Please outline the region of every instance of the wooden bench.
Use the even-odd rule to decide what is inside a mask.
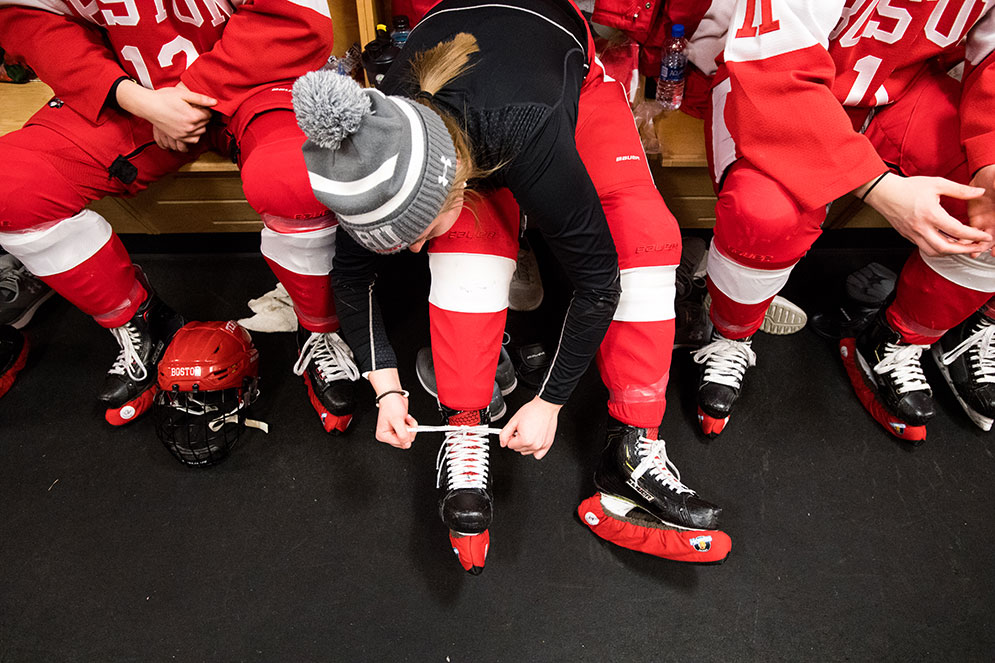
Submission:
[[[261,221],[245,200],[236,166],[219,155],[209,153],[135,197],[128,199],[109,198],[94,203],[93,208],[107,218],[119,233],[138,233],[249,232],[261,229]],[[650,168],[668,206],[684,228],[709,228],[713,226],[715,198],[707,168],[702,122],[681,112],[666,112],[656,118],[655,127],[661,146],[661,154],[650,156]],[[0,85],[0,135],[20,128],[30,115],[51,97],[51,90],[40,81],[22,85]],[[833,205],[826,227],[882,227],[888,225],[881,216],[850,196]]]

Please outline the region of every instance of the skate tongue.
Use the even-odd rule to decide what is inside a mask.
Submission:
[[[469,426],[481,424],[480,411],[478,410],[471,411],[461,411],[449,417],[448,422],[449,425],[458,426]]]
[[[644,437],[650,440],[654,440],[654,441],[658,439],[658,427],[651,428],[647,428]]]

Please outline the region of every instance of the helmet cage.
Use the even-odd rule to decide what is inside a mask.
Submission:
[[[245,424],[247,407],[258,397],[258,378],[254,376],[245,376],[241,387],[218,390],[203,391],[195,384],[190,391],[181,391],[176,385],[170,390],[160,390],[156,395],[154,411],[156,435],[177,460],[186,465],[194,467],[206,467],[216,464],[225,458],[237,443]]]

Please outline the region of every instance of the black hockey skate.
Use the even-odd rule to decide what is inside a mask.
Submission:
[[[489,441],[486,436],[471,432],[454,431],[446,433],[437,461],[438,475],[437,486],[441,489],[440,516],[449,528],[461,534],[479,534],[488,528],[492,519],[493,499],[490,489],[489,462]],[[486,426],[491,422],[487,410],[458,412],[442,406],[443,417],[450,426]]]
[[[156,295],[141,270],[136,267],[136,273],[148,295],[132,318],[122,326],[110,329],[121,349],[113,365],[107,374],[97,398],[106,407],[105,418],[111,425],[125,425],[151,408],[157,381],[157,365],[173,336],[185,323],[183,317],[168,306]]]
[[[699,498],[696,493],[681,482],[679,473],[668,457],[664,441],[656,438],[656,431],[627,425],[610,418],[607,431],[607,443],[594,477],[594,482],[600,491],[634,504],[666,524],[683,529],[716,530],[721,508]]]
[[[360,375],[351,350],[337,332],[311,332],[301,327],[297,336],[299,355],[293,369],[294,373],[304,377],[310,401],[320,418],[325,431],[334,434],[344,433],[351,421],[355,408],[355,382],[359,380]]]
[[[693,353],[693,360],[702,366],[697,398],[699,422],[704,433],[710,438],[714,438],[724,430],[740,392],[745,375],[748,369],[756,364],[756,355],[751,346],[752,336],[736,340],[728,339],[721,335],[717,330],[713,330],[711,342]]]
[[[911,426],[922,426],[934,416],[934,406],[932,392],[923,372],[920,359],[922,352],[928,346],[905,343],[899,333],[890,328],[883,309],[857,337],[855,343],[858,365],[865,378],[872,386],[885,409]]]
[[[489,547],[489,528],[493,515],[493,497],[490,487],[489,456],[489,441],[486,435],[472,429],[490,424],[489,410],[456,411],[440,405],[444,420],[450,426],[463,427],[467,429],[447,432],[437,458],[437,486],[441,493],[439,508],[441,518],[450,530],[450,540],[463,568],[473,575],[481,574]]]
[[[947,332],[932,348],[932,354],[940,370],[962,407],[974,423],[987,432],[991,430],[995,416],[995,321],[979,311],[956,327]]]

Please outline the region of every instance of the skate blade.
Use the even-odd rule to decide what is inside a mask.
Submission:
[[[926,425],[910,425],[888,411],[877,397],[873,381],[867,374],[870,369],[860,356],[855,347],[855,339],[852,337],[841,339],[839,346],[841,356],[849,379],[860,402],[876,421],[894,436],[918,446],[926,440]]]
[[[803,329],[807,322],[807,314],[798,306],[780,296],[775,296],[764,317],[760,330],[771,335],[786,335],[793,334]]]
[[[598,537],[623,548],[677,562],[699,565],[719,565],[726,560],[732,548],[731,538],[722,530],[683,529],[660,523],[656,518],[643,512],[639,507],[632,508],[627,500],[600,491],[579,505],[577,514]]]
[[[697,530],[693,528],[666,521],[647,510],[637,502],[615,495],[606,493],[600,491],[602,508],[608,513],[617,519],[645,526],[661,529],[672,529],[686,531]]]
[[[705,413],[699,406],[698,411],[698,420],[704,434],[711,439],[716,438],[725,428],[730,418],[729,416],[720,419],[712,417]]]
[[[489,550],[489,529],[477,534],[464,534],[451,529],[449,535],[453,551],[456,555],[461,566],[472,575],[480,575],[483,570]]]
[[[307,391],[310,403],[315,411],[319,416],[323,429],[328,433],[332,435],[340,435],[345,433],[352,420],[353,414],[337,415],[332,414],[321,402],[315,393],[309,377],[306,372],[303,376]]]
[[[995,421],[971,408],[962,398],[956,389],[949,372],[949,367],[943,363],[942,358],[943,353],[939,346],[934,344],[931,349],[931,353],[937,366],[958,402],[964,411],[975,425],[987,432],[991,430]]]
[[[151,409],[155,396],[158,391],[158,387],[156,383],[152,383],[149,387],[135,398],[118,407],[108,408],[105,412],[105,419],[110,425],[118,427],[123,426],[132,422]]]

